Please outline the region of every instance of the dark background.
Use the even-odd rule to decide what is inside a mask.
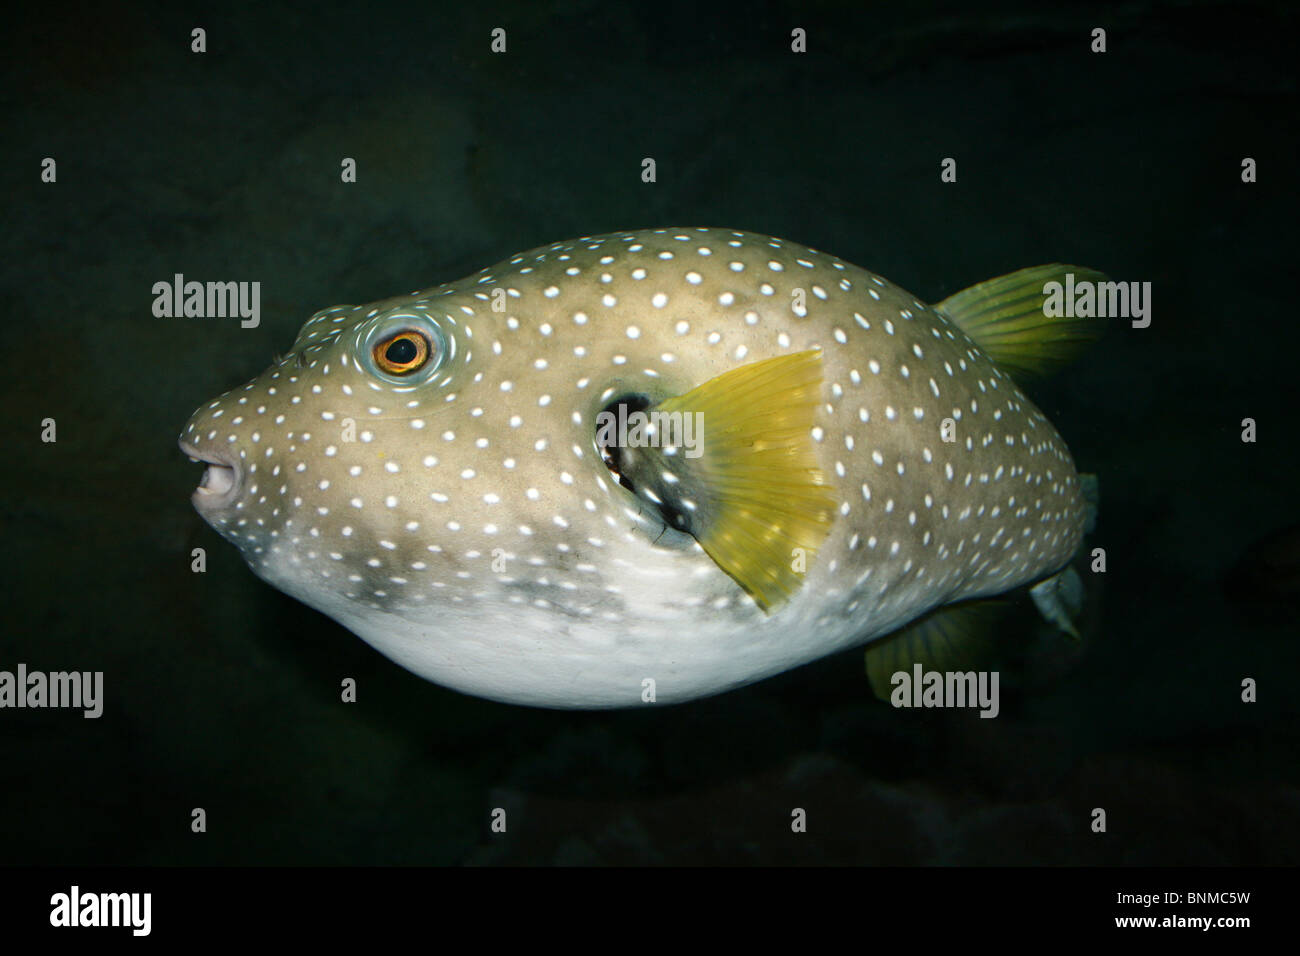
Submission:
[[[1297,675],[1300,592],[1296,428],[1296,15],[1287,3],[968,4],[960,2],[753,4],[734,18],[674,4],[292,4],[232,14],[222,8],[30,6],[7,19],[0,59],[5,227],[0,233],[3,574],[0,578],[0,669],[104,670],[106,710],[97,722],[68,711],[0,710],[0,864],[729,862],[1203,864],[1294,863],[1300,860]],[[1103,491],[1097,535],[1110,569],[1093,577],[1082,654],[1048,652],[993,721],[965,712],[896,711],[872,699],[855,650],[710,701],[610,714],[547,712],[467,698],[411,676],[332,622],[262,584],[188,506],[200,472],[174,445],[193,408],[263,369],[314,310],[437,285],[544,242],[626,228],[720,225],[780,235],[872,269],[929,302],[1016,267],[1070,261],[1154,285],[1151,328],[1116,327],[1085,359],[1030,391]],[[151,285],[174,275],[262,281],[263,322],[153,318]],[[341,157],[358,159],[359,183],[339,184]],[[510,833],[489,834],[489,811],[507,808]],[[809,811],[809,833],[790,834],[791,807]],[[39,162],[58,159],[58,185],[39,183]],[[339,703],[342,678],[359,680],[359,703]],[[1109,53],[1089,53],[1091,28],[1107,29]],[[489,31],[508,30],[508,54],[489,53]],[[188,52],[192,27],[208,30],[208,53]],[[191,574],[189,550],[207,548],[209,572]],[[939,161],[957,158],[958,183],[940,184]],[[793,26],[808,30],[808,54],[788,50]],[[191,808],[207,809],[209,832],[190,833]],[[58,420],[58,444],[38,441],[44,417]],[[1259,681],[1259,703],[1240,702],[1242,678]],[[1091,808],[1107,809],[1108,833],[1089,831]],[[1244,156],[1258,160],[1259,183],[1240,182]],[[1245,416],[1258,420],[1258,444],[1239,440]],[[658,183],[640,182],[644,156],[658,161]]]

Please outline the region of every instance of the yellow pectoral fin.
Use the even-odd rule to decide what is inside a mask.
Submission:
[[[832,525],[838,500],[818,462],[812,434],[817,406],[821,403],[822,359],[820,350],[811,350],[745,365],[725,373],[684,394],[659,404],[658,410],[695,414],[702,430],[699,457],[680,463],[689,469],[691,485],[705,498],[702,519],[692,533],[709,556],[767,611],[787,598],[801,586],[804,574]]]

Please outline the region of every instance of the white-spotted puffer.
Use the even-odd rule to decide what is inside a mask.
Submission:
[[[370,304],[329,308],[307,320],[291,350],[258,377],[199,408],[183,431],[181,449],[209,465],[193,504],[266,581],[343,624],[401,665],[436,683],[491,699],[550,707],[614,707],[680,701],[725,691],[892,632],[933,608],[1041,581],[1061,570],[1080,543],[1086,511],[1079,478],[1062,438],[1006,371],[1059,358],[1052,346],[1071,337],[1069,323],[1044,321],[1034,291],[1072,266],[1042,266],[974,287],[932,308],[874,274],[794,243],[739,231],[689,228],[620,233],[561,242],[521,254],[459,282]],[[700,427],[694,454],[654,434],[598,431],[621,412],[690,414]]]

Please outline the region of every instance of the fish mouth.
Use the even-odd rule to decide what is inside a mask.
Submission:
[[[191,460],[206,465],[201,481],[191,496],[191,501],[200,512],[223,509],[237,497],[241,482],[241,471],[236,460],[222,453],[218,448],[200,448],[180,439],[179,447]]]

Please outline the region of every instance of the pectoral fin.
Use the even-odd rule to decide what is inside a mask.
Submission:
[[[822,401],[822,353],[810,350],[745,365],[722,374],[684,394],[659,403],[648,414],[689,415],[698,424],[699,452],[693,457],[680,448],[629,449],[621,469],[636,494],[659,507],[669,524],[694,536],[708,555],[767,611],[784,600],[802,585],[804,573],[833,523],[837,498],[818,462],[812,434],[817,407]]]

